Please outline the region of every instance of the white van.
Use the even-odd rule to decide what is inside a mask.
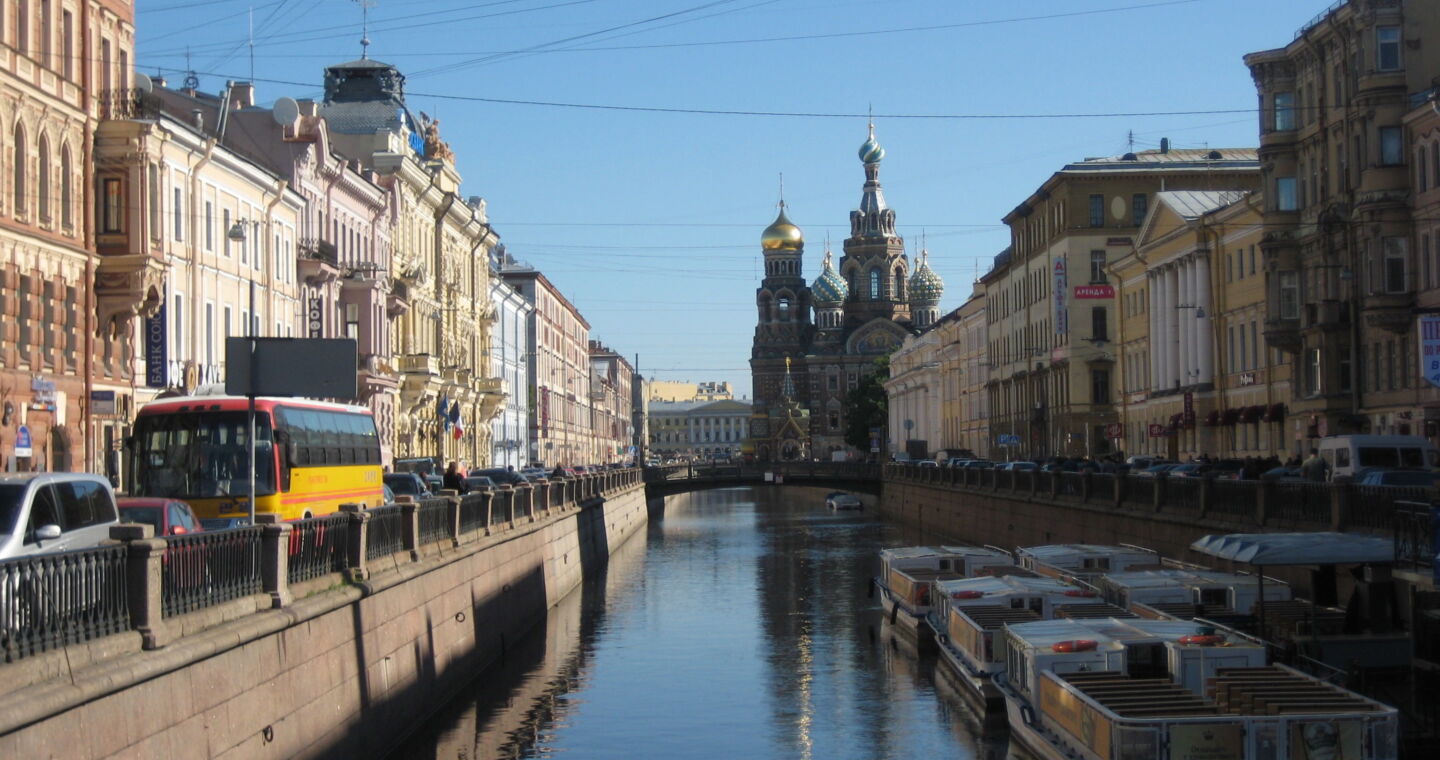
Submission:
[[[0,560],[40,553],[93,547],[108,539],[110,527],[119,523],[116,501],[109,482],[100,476],[86,473],[32,473],[28,474],[0,474]]]
[[[1329,478],[1352,477],[1361,470],[1367,468],[1404,469],[1426,469],[1440,466],[1440,450],[1426,438],[1419,436],[1397,435],[1338,435],[1321,439],[1318,446],[1320,455],[1329,466]]]

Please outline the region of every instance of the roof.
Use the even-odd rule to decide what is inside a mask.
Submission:
[[[1015,575],[983,576],[954,580],[943,581],[937,584],[939,591],[945,594],[961,591],[981,591],[988,597],[1016,594],[1065,594],[1069,592],[1079,592],[1086,593],[1084,589],[1052,578]]]
[[[967,546],[911,546],[890,548],[881,550],[881,556],[892,559],[899,559],[948,556],[971,556],[982,557],[1009,558],[1009,555],[1004,552],[985,547]]]
[[[323,104],[320,110],[321,114],[326,120],[331,132],[339,134],[367,135],[385,132],[399,132],[404,124],[403,108],[391,102],[368,102],[346,101]]]
[[[1098,618],[1059,618],[1056,619],[1008,625],[1008,630],[1030,648],[1043,649],[1059,642],[1079,639],[1094,640],[1100,649],[1112,649],[1123,646],[1127,642],[1147,640],[1177,640],[1183,636],[1196,634],[1197,624],[1189,621],[1169,621],[1142,619]],[[1229,643],[1236,647],[1255,647],[1253,643],[1241,639]]]
[[[1243,199],[1248,192],[1235,190],[1219,191],[1184,190],[1180,191],[1162,191],[1156,194],[1157,200],[1167,205],[1177,214],[1188,221],[1196,219],[1206,214],[1232,204]]]
[[[1241,168],[1253,169],[1258,167],[1258,151],[1256,147],[1212,149],[1208,148],[1186,149],[1152,150],[1107,157],[1087,157],[1083,161],[1067,164],[1061,172],[1076,172],[1146,170]]]
[[[1045,562],[1060,562],[1091,557],[1120,557],[1124,556],[1155,557],[1155,553],[1140,549],[1116,545],[1067,544],[1051,544],[1018,548],[1017,553],[1030,556]]]
[[[1331,532],[1309,532],[1305,533],[1267,533],[1208,535],[1192,543],[1191,549],[1215,557],[1262,566],[1285,565],[1315,565],[1393,563],[1395,559],[1393,539],[1359,534]]]
[[[1177,568],[1163,568],[1165,569],[1137,570],[1104,574],[1101,580],[1117,587],[1132,589],[1164,587],[1191,587],[1203,585],[1221,585],[1225,586],[1246,585],[1253,585],[1259,580],[1256,576],[1205,569]],[[1280,586],[1287,585],[1282,581],[1276,580],[1273,585]]]

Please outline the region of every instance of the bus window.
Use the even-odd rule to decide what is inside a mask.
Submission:
[[[1392,446],[1385,447],[1359,447],[1358,452],[1359,467],[1387,467],[1391,468],[1399,466],[1399,459],[1396,448]]]
[[[248,426],[246,412],[213,412],[203,414],[187,413],[138,417],[136,423],[135,481],[139,494],[186,499],[246,494],[249,486],[247,436]],[[272,453],[270,446],[270,422],[267,415],[257,415],[256,494],[274,493]]]
[[[1422,450],[1417,447],[1403,447],[1399,449],[1400,466],[1410,468],[1419,468],[1425,466],[1424,458]]]

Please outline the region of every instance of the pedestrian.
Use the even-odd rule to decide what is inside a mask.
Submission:
[[[459,471],[459,467],[457,462],[452,460],[449,464],[442,480],[442,488],[449,489],[462,493],[464,490],[464,481]]]
[[[1320,457],[1317,449],[1312,448],[1309,456],[1301,466],[1301,474],[1307,481],[1324,482],[1327,478],[1327,473],[1329,468],[1328,464],[1324,459]]]

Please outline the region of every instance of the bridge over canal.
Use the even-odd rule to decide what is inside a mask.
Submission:
[[[883,465],[872,463],[799,462],[756,465],[741,465],[703,462],[645,468],[643,474],[647,500],[693,491],[742,486],[777,485],[792,485],[858,492],[879,496],[882,492]]]

